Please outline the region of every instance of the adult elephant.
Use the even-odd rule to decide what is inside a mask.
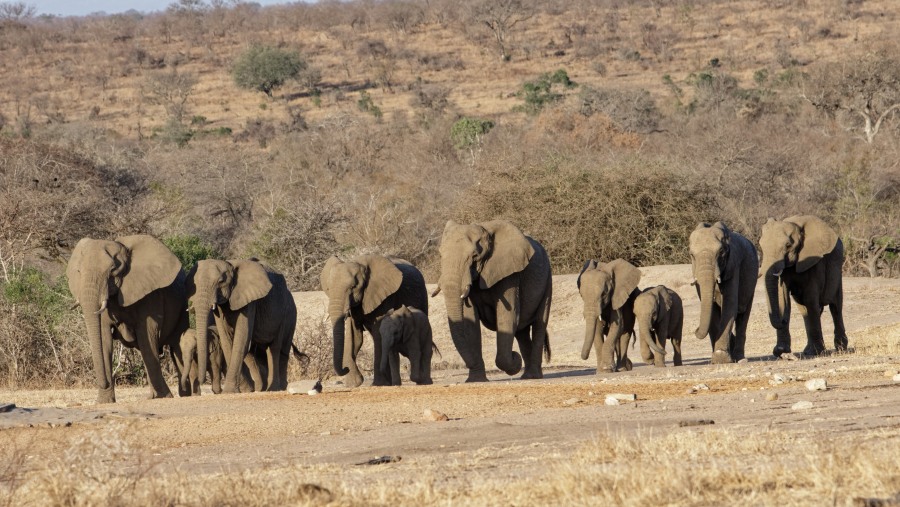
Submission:
[[[212,315],[215,322],[226,365],[224,393],[238,392],[243,362],[249,370],[255,385],[270,391],[287,389],[287,369],[297,316],[295,303],[283,276],[254,259],[244,260],[200,260],[188,276],[187,290],[199,323],[208,322]],[[207,326],[198,325],[196,336],[200,384],[204,382],[209,354]],[[263,349],[267,359],[267,379],[261,379],[253,354],[247,354],[251,345]]]
[[[433,295],[443,290],[452,340],[469,371],[467,382],[487,381],[482,353],[480,324],[497,333],[497,349],[495,365],[509,375],[515,375],[525,367],[522,378],[542,378],[542,354],[551,355],[547,331],[552,295],[552,281],[550,260],[542,245],[507,221],[498,220],[464,225],[451,220],[446,224],[440,244],[441,272],[438,288]],[[512,350],[513,339],[517,340],[521,354]]]
[[[695,285],[701,302],[701,311],[699,324],[695,334],[700,340],[709,334],[712,346],[711,364],[730,363],[744,358],[747,327],[758,276],[758,257],[755,247],[743,236],[728,229],[723,222],[712,224],[700,223],[689,237],[689,248]]]
[[[761,272],[765,279],[768,308],[771,325],[776,329],[777,339],[773,354],[778,357],[791,351],[791,339],[789,330],[790,312],[790,296],[796,302],[804,321],[807,334],[807,345],[802,353],[808,356],[816,356],[825,353],[825,348],[821,324],[821,316],[824,306],[828,305],[834,324],[834,345],[836,350],[847,350],[847,341],[842,312],[842,266],[844,258],[843,244],[833,229],[816,216],[794,216],[781,221],[770,218],[763,227],[759,243],[763,254]]]
[[[589,358],[592,344],[597,357],[597,372],[612,372],[621,369],[632,370],[632,362],[627,357],[627,348],[629,340],[633,336],[635,323],[634,300],[641,293],[637,288],[641,275],[639,269],[621,258],[602,265],[593,259],[585,262],[577,280],[578,289],[584,304],[585,334],[581,357],[585,360]],[[648,346],[642,342],[642,352]]]
[[[67,266],[67,274],[70,290],[82,308],[90,343],[98,393],[97,403],[115,403],[115,382],[112,371],[112,344],[114,337],[129,347],[136,347],[140,350],[152,390],[151,398],[173,397],[162,375],[159,358],[164,345],[178,348],[180,335],[188,327],[187,302],[185,290],[185,278],[179,259],[159,240],[147,235],[132,235],[118,238],[114,241],[85,238],[77,243]]]
[[[381,369],[382,343],[380,332],[380,322],[388,312],[404,305],[417,308],[428,315],[428,301],[424,278],[417,268],[405,260],[377,255],[363,255],[348,261],[343,261],[334,256],[327,260],[320,275],[320,283],[329,300],[328,311],[333,329],[333,360],[335,372],[345,377],[344,384],[349,387],[359,386],[364,380],[355,361],[363,342],[363,332],[368,331],[373,338],[374,352],[374,386],[391,385],[391,380]],[[351,347],[345,347],[345,323],[350,316]]]

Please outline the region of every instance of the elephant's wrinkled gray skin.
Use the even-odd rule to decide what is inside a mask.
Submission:
[[[358,387],[364,380],[355,361],[362,346],[364,331],[368,331],[373,338],[374,352],[374,385],[390,385],[391,381],[381,369],[382,343],[379,326],[382,318],[390,311],[405,305],[417,308],[427,315],[428,301],[424,278],[417,268],[405,260],[377,255],[363,255],[349,261],[342,261],[336,257],[329,258],[320,275],[320,283],[329,300],[328,312],[333,328],[333,357],[335,373],[344,376],[344,386]],[[345,324],[351,327],[351,347],[345,347]]]
[[[828,306],[834,322],[834,345],[836,350],[847,350],[847,341],[842,312],[842,266],[844,258],[843,245],[834,230],[816,216],[794,216],[781,221],[769,219],[763,227],[759,243],[763,254],[761,273],[765,278],[765,282],[770,323],[776,329],[777,342],[772,354],[778,357],[791,351],[791,340],[789,326],[791,305],[790,296],[794,299],[804,320],[807,334],[807,345],[802,353],[807,356],[822,355],[826,351],[821,325],[821,316],[824,306]]]
[[[249,370],[254,384],[270,391],[285,390],[287,386],[287,369],[296,321],[296,307],[284,277],[253,259],[225,261],[219,260],[200,260],[188,277],[187,290],[199,323],[208,321],[213,314],[226,365],[224,393],[238,392],[242,368],[237,365],[244,363]],[[207,367],[209,338],[206,326],[197,326],[198,369],[200,384],[204,382]],[[247,354],[252,345],[267,357],[267,379],[262,379],[253,354]]]
[[[729,230],[721,221],[711,225],[702,222],[690,235],[689,244],[694,280],[701,303],[700,321],[695,334],[699,339],[709,335],[712,346],[711,363],[716,364],[736,362],[744,358],[746,332],[758,276],[758,257],[755,247],[744,236]]]
[[[396,310],[390,311],[382,320],[380,326],[380,333],[383,341],[381,359],[381,368],[384,375],[390,378],[392,385],[401,385],[399,358],[401,354],[410,360],[410,380],[420,385],[428,385],[433,383],[431,377],[431,363],[435,347],[432,336],[432,330],[427,315],[416,308],[403,305]]]
[[[500,220],[464,225],[451,221],[446,224],[440,245],[441,273],[437,292],[443,291],[453,343],[469,370],[467,382],[487,381],[482,353],[480,324],[497,333],[497,350],[495,365],[509,375],[516,375],[524,367],[522,378],[542,378],[542,354],[551,355],[547,331],[552,294],[552,281],[550,260],[542,245],[508,222]],[[518,342],[520,354],[512,350],[513,338]]]
[[[665,367],[665,349],[667,340],[671,340],[674,351],[673,360],[674,366],[682,366],[681,344],[683,321],[683,307],[682,300],[676,292],[661,285],[656,287],[646,289],[637,296],[634,302],[634,313],[640,336],[642,359],[648,363],[652,362],[656,367]]]
[[[159,357],[164,345],[178,348],[180,335],[188,327],[187,302],[185,290],[185,277],[179,260],[159,240],[147,235],[122,236],[115,241],[98,240],[87,238],[80,240],[73,251],[66,270],[70,290],[82,308],[91,347],[98,393],[98,403],[115,402],[114,380],[112,370],[112,340],[117,339],[127,346],[140,348],[152,390],[151,398],[161,398],[173,396],[161,372]]]
[[[589,358],[592,344],[597,357],[597,373],[632,369],[632,362],[627,356],[627,345],[634,332],[635,317],[633,307],[634,301],[639,293],[637,287],[641,274],[636,267],[622,259],[618,259],[602,265],[595,260],[586,261],[577,279],[578,289],[584,303],[585,335],[581,356],[585,360]]]

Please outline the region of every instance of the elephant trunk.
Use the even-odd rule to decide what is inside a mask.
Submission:
[[[104,357],[101,329],[102,309],[106,306],[108,297],[108,278],[103,274],[98,275],[85,275],[82,280],[82,285],[84,292],[81,303],[91,349],[97,387],[101,390],[109,390],[112,386],[111,358]]]
[[[480,354],[480,350],[465,350],[467,347],[471,349],[473,339],[480,331],[477,327],[481,324],[475,320],[467,319],[464,314],[464,310],[463,305],[466,304],[465,294],[462,287],[458,284],[454,282],[446,282],[441,285],[444,296],[448,322],[452,340],[457,348],[465,360],[468,356]],[[465,291],[468,292],[468,286]]]
[[[581,356],[583,360],[589,359],[591,347],[593,346],[598,326],[600,322],[598,313],[585,313],[585,333]]]
[[[209,324],[213,306],[215,304],[214,291],[204,290],[196,295],[194,305],[195,315],[197,360],[198,376],[198,380],[200,385],[204,384],[206,375],[209,358]]]
[[[783,261],[779,261],[763,269],[767,297],[768,311],[771,325],[777,330],[784,329],[787,324],[785,321],[785,312],[787,301],[787,288],[781,276],[784,265]]]
[[[345,341],[345,322],[348,311],[346,304],[336,298],[332,298],[329,305],[329,317],[332,324],[333,344],[333,365],[335,373],[340,376],[347,375],[350,370],[343,365]]]
[[[659,346],[654,338],[652,330],[653,328],[649,315],[641,315],[638,319],[638,326],[640,337],[648,346],[655,356],[664,357],[666,353],[664,348]]]
[[[715,271],[712,266],[704,266],[699,268],[695,275],[700,289],[701,309],[698,327],[695,332],[696,338],[701,339],[708,335],[712,314],[712,307],[714,302],[715,284]],[[711,263],[716,262],[713,259]]]

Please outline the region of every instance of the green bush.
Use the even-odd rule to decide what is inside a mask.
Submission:
[[[489,120],[468,117],[464,117],[452,124],[450,137],[454,147],[461,150],[470,148],[479,145],[483,136],[487,134],[494,126],[494,122]]]
[[[365,91],[360,91],[360,97],[357,102],[357,105],[360,111],[367,112],[373,115],[376,119],[380,119],[384,116],[379,106],[375,105],[369,93]]]
[[[221,253],[217,251],[214,247],[204,243],[199,237],[192,235],[176,235],[163,238],[162,241],[180,260],[185,271],[190,271],[196,264],[199,260],[221,258]]]
[[[307,64],[297,52],[289,51],[267,46],[255,45],[249,48],[236,59],[232,72],[236,84],[242,88],[262,91],[271,97],[273,91],[283,85],[286,80],[296,77],[302,71],[307,68]]]
[[[553,85],[557,84],[567,89],[571,89],[579,85],[573,81],[571,81],[566,71],[561,68],[553,73],[546,73],[542,74],[535,80],[526,82],[522,85],[522,89],[518,92],[518,96],[524,100],[524,105],[516,106],[514,110],[533,115],[539,113],[547,104],[561,100],[563,96],[560,92],[555,91]]]

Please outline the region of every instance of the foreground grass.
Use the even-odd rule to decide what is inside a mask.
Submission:
[[[231,473],[193,474],[189,463],[176,473],[161,468],[151,452],[130,435],[129,427],[124,424],[95,429],[74,441],[64,453],[48,463],[26,465],[30,443],[14,442],[0,450],[0,505],[188,505],[192,506],[247,505],[541,505],[545,504],[582,505],[719,505],[739,502],[744,505],[867,505],[860,499],[889,498],[900,493],[900,467],[896,467],[900,449],[900,428],[847,434],[725,430],[685,431],[631,438],[602,434],[567,456],[549,452],[545,459],[536,460],[530,475],[513,478],[481,477],[477,462],[419,463],[346,468],[334,465],[294,466]]]

